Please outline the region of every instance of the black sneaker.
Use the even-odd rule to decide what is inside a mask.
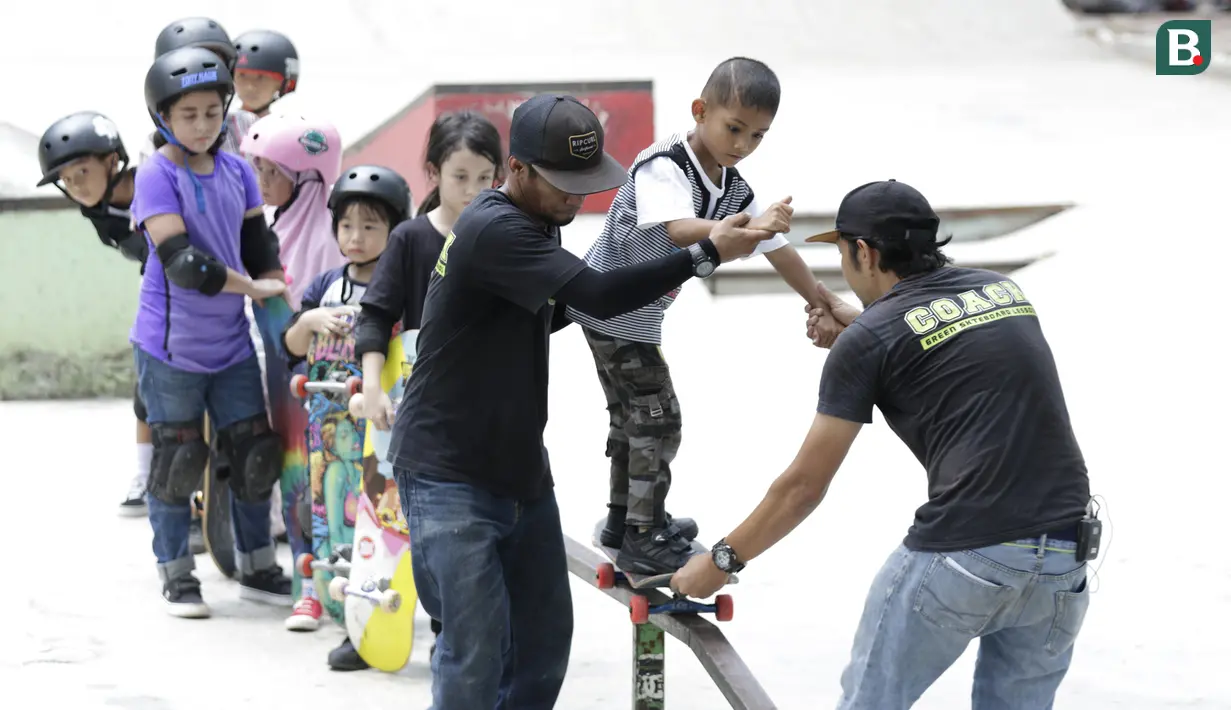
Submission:
[[[328,654],[328,665],[332,670],[343,671],[356,671],[366,669],[370,667],[359,655],[349,638],[344,638],[343,643]]]
[[[206,549],[202,525],[202,520],[199,516],[190,520],[189,537],[189,549],[191,554],[196,555],[205,553]]]
[[[627,508],[622,506],[616,506],[608,505],[609,509],[607,524],[600,535],[600,541],[603,546],[615,549],[619,549],[622,545],[625,537]],[[682,537],[686,540],[691,541],[696,539],[699,533],[699,527],[693,518],[674,518],[668,513],[664,513],[667,527],[674,525]]]
[[[239,594],[240,598],[273,605],[291,607],[293,603],[291,594],[292,580],[284,574],[282,569],[275,565],[269,568],[241,576]]]
[[[648,575],[671,574],[681,568],[694,553],[690,541],[686,540],[674,526],[658,529],[644,529],[633,526],[628,526],[614,565],[621,570],[635,574]]]
[[[132,481],[128,492],[125,499],[119,506],[118,514],[123,517],[145,517],[147,514],[147,508],[145,488],[145,482],[140,477],[136,477]]]
[[[167,605],[167,610],[170,615],[181,618],[208,618],[211,614],[210,609],[203,600],[200,590],[200,582],[190,574],[169,580],[164,583],[162,595]]]

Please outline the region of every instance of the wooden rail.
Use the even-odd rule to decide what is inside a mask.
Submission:
[[[632,625],[634,635],[633,654],[633,710],[663,710],[665,706],[665,679],[664,632],[684,643],[696,656],[722,694],[735,710],[774,710],[776,706],[723,634],[713,623],[696,615],[653,614],[647,624]],[[608,561],[592,549],[566,536],[565,543],[570,572],[597,589],[597,565]],[[653,590],[637,591],[618,585],[614,588],[600,590],[626,607],[634,595],[648,596],[651,606],[669,601],[668,595]]]

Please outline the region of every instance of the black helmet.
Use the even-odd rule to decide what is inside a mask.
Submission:
[[[373,165],[359,165],[344,171],[333,187],[327,203],[335,221],[341,217],[335,212],[341,201],[353,197],[369,197],[383,202],[391,208],[396,218],[395,224],[409,219],[410,214],[411,192],[406,180],[398,173],[386,167]]]
[[[42,178],[37,184],[42,186],[58,180],[58,171],[67,163],[86,156],[101,156],[117,153],[121,162],[126,164],[129,159],[116,126],[109,118],[97,112],[83,111],[66,116],[56,121],[47,129],[39,140],[38,153]]]
[[[222,90],[229,95],[233,90],[233,83],[230,71],[212,51],[198,47],[186,47],[173,50],[156,58],[145,77],[145,96],[148,109],[157,126],[159,107],[167,102],[187,93],[211,89]]]
[[[234,68],[263,72],[280,76],[283,82],[278,94],[285,96],[295,90],[299,73],[299,64],[296,48],[284,34],[267,30],[254,30],[244,33],[235,39],[234,46],[238,56]]]
[[[181,19],[166,26],[157,36],[155,48],[155,59],[173,50],[188,47],[203,47],[225,58],[228,69],[234,66],[236,58],[235,48],[228,34],[220,24],[209,18],[196,17]]]

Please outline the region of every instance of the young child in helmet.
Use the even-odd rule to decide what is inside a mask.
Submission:
[[[275,239],[265,222],[256,176],[247,161],[218,149],[226,107],[234,90],[230,71],[218,56],[204,48],[186,47],[164,53],[153,62],[144,80],[148,113],[166,143],[148,159],[136,176],[133,217],[152,245],[141,288],[139,311],[131,332],[141,398],[146,405],[154,446],[147,501],[156,561],[169,614],[198,619],[209,615],[188,548],[189,500],[200,479],[208,449],[202,439],[201,418],[206,409],[218,433],[217,444],[228,462],[241,598],[289,606],[291,581],[276,563],[270,529],[270,495],[280,476],[281,442],[268,423],[259,366],[245,315],[245,295],[257,301],[280,295],[285,291]]]
[[[259,120],[250,128],[241,145],[241,150],[255,166],[264,203],[271,212],[271,226],[279,241],[281,259],[288,282],[287,296],[292,308],[297,309],[310,279],[324,272],[347,264],[347,259],[335,238],[328,206],[329,190],[341,173],[342,151],[340,135],[332,124],[291,116],[270,115]]]
[[[299,73],[299,61],[295,47],[285,35],[271,30],[253,30],[236,37],[234,45],[237,53],[234,75],[237,95],[245,109],[259,118],[268,116],[273,103],[295,91]]]
[[[94,111],[83,111],[60,118],[50,125],[39,140],[38,155],[42,176],[37,186],[53,184],[78,205],[83,216],[90,220],[101,242],[106,246],[114,248],[127,259],[137,262],[143,274],[149,248],[144,236],[132,230],[130,208],[133,196],[136,168],[129,166],[129,158],[116,126],[108,117]],[[142,516],[146,514],[145,490],[153,449],[144,406],[134,387],[133,405],[136,418],[137,471],[120,506],[120,514],[126,516]]]
[[[328,199],[332,229],[336,237],[335,249],[345,253],[348,263],[324,271],[311,280],[303,294],[302,307],[284,333],[284,345],[289,356],[297,362],[305,358],[314,335],[327,333],[344,334],[348,325],[342,318],[349,311],[356,311],[389,240],[391,230],[409,218],[410,194],[406,181],[394,171],[380,166],[362,165],[347,170],[335,183]],[[323,609],[316,598],[306,595],[296,605],[286,625],[291,630],[316,630]],[[347,640],[329,656],[330,665],[341,670],[352,670],[367,667]],[[350,542],[346,535],[354,530],[339,526],[330,533],[336,544]],[[329,518],[332,526],[340,517],[330,510]],[[327,503],[335,497],[326,495]]]
[[[175,49],[187,47],[201,47],[209,50],[224,62],[228,71],[233,73],[237,58],[237,49],[225,30],[218,21],[202,17],[192,17],[178,20],[169,24],[160,31],[155,43],[155,58]],[[220,138],[222,150],[238,155],[240,143],[251,125],[256,122],[257,116],[249,111],[237,108],[231,108],[228,103],[224,108],[225,120],[224,131]],[[138,165],[143,164],[146,159],[165,143],[165,138],[155,131],[149,137],[139,154]]]

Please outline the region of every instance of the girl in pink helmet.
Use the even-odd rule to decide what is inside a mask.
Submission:
[[[311,278],[320,273],[347,264],[347,259],[340,251],[332,230],[332,222],[327,203],[330,189],[341,173],[342,149],[340,134],[332,124],[293,116],[277,116],[269,115],[252,124],[239,149],[254,162],[271,227],[279,239],[281,260],[285,268],[288,285],[287,296],[292,307],[298,311],[303,292]]]

